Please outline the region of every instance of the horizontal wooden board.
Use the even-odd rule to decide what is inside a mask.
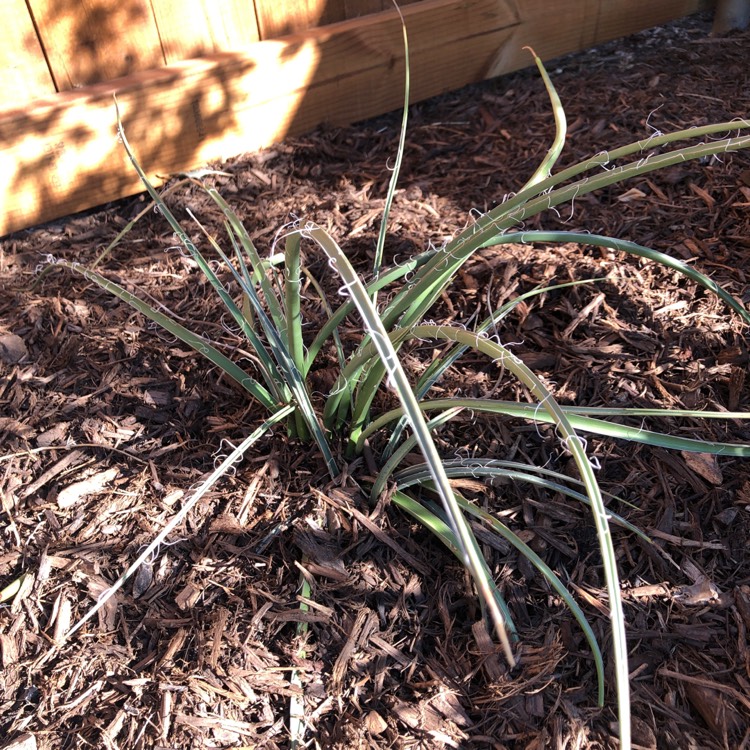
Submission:
[[[261,39],[270,39],[360,17],[393,9],[393,0],[254,0]],[[409,4],[426,0],[399,0],[398,5],[402,8]]]
[[[349,123],[397,108],[402,101],[404,65],[400,23],[395,12],[389,11],[249,46],[242,53],[224,53],[148,71],[37,101],[31,106],[0,113],[0,190],[5,210],[0,218],[0,235],[140,191],[140,185],[115,136],[113,94],[117,94],[129,140],[150,176],[166,175],[214,160],[264,147],[290,134],[305,132],[323,122]],[[530,64],[530,56],[520,48],[531,43],[545,59],[576,50],[689,13],[701,6],[700,0],[663,0],[647,3],[642,0],[526,0],[521,4],[491,0],[424,0],[404,8],[411,41],[412,100],[422,99]],[[625,9],[639,7],[631,17]]]
[[[487,72],[487,77],[493,77],[528,65],[528,53],[524,50],[524,46],[531,46],[544,61],[566,54],[590,48],[598,44],[656,26],[712,7],[711,0],[581,0],[574,2],[568,0],[521,0],[518,4],[523,16],[523,22],[514,28],[511,39],[500,49],[494,63]]]

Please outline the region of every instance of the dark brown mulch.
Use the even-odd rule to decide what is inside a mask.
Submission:
[[[605,709],[596,708],[594,665],[578,626],[529,565],[510,550],[484,547],[521,630],[521,668],[511,673],[476,624],[481,614],[463,572],[435,540],[386,503],[370,509],[352,479],[331,485],[315,452],[275,431],[194,512],[115,602],[65,644],[58,636],[84,613],[164,526],[218,457],[263,421],[262,411],[205,363],[90,282],[58,270],[29,289],[46,255],[89,263],[147,203],[137,198],[8,237],[0,245],[0,484],[3,506],[0,588],[26,574],[23,590],[0,607],[0,747],[77,748],[287,747],[292,667],[301,670],[310,739],[319,747],[617,748],[611,684]],[[641,748],[745,748],[750,744],[750,561],[748,557],[750,465],[734,457],[703,465],[675,452],[591,439],[603,487],[634,503],[622,513],[654,536],[655,549],[615,529],[629,628],[635,739]],[[596,277],[603,281],[521,304],[505,322],[499,335],[552,384],[562,402],[748,410],[745,327],[715,299],[666,269],[590,247],[517,245],[478,253],[434,312],[436,319],[466,322],[541,282]],[[537,72],[528,70],[414,106],[400,191],[395,202],[388,244],[390,258],[405,258],[443,240],[522,185],[548,147],[554,126]],[[651,134],[748,116],[750,35],[709,38],[709,19],[699,16],[554,62],[549,67],[570,119],[566,164]],[[278,230],[296,214],[326,225],[363,269],[372,253],[397,136],[398,114],[345,129],[328,129],[219,166],[228,175],[210,178],[241,214],[260,248],[268,250]],[[532,223],[616,235],[687,259],[746,302],[746,262],[750,249],[750,156],[744,153],[676,167],[582,199]],[[526,486],[467,488],[496,511],[569,583],[594,623],[609,662],[606,603],[595,535],[586,511]],[[240,345],[191,260],[181,254],[163,218],[151,211],[102,265],[107,276],[138,288],[233,353]],[[480,453],[567,468],[567,460],[547,430],[502,419],[476,421],[467,417],[440,435],[446,454]],[[445,392],[525,398],[496,367],[475,357],[440,384]],[[648,422],[647,427],[750,443],[746,423]],[[189,208],[211,227],[218,217],[200,192],[189,187],[171,200],[178,213]],[[301,614],[297,594],[301,568],[313,583],[309,612]],[[409,359],[427,361],[431,352],[415,350]]]

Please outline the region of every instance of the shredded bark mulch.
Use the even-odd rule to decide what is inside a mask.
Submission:
[[[66,642],[62,637],[164,526],[223,454],[263,422],[262,409],[193,352],[82,277],[57,269],[32,286],[47,255],[89,264],[147,204],[141,196],[7,237],[0,244],[0,480],[3,514],[0,589],[23,576],[21,590],[0,606],[0,748],[287,748],[294,669],[301,677],[310,746],[337,748],[616,748],[613,684],[599,709],[592,656],[576,622],[534,569],[512,549],[481,540],[520,629],[520,667],[512,672],[481,626],[480,609],[462,568],[438,542],[385,501],[371,508],[355,482],[368,468],[354,464],[343,481],[331,483],[316,452],[277,429],[204,499],[150,561],[93,620]],[[634,737],[638,748],[750,748],[750,556],[750,463],[728,456],[713,461],[607,439],[589,439],[603,488],[631,503],[616,509],[653,537],[653,547],[623,529],[614,528],[629,634]],[[434,319],[472,325],[494,307],[541,283],[596,278],[599,282],[545,295],[518,306],[502,324],[500,338],[551,384],[563,404],[750,410],[745,327],[719,300],[671,271],[615,252],[572,245],[510,245],[478,252],[434,310]],[[521,186],[548,149],[555,127],[539,74],[530,69],[413,106],[403,171],[386,248],[395,262],[440,243]],[[547,66],[567,111],[570,135],[561,165],[661,132],[749,116],[749,34],[710,37],[710,18],[698,16],[556,61]],[[347,128],[328,129],[216,166],[224,173],[207,177],[241,215],[258,247],[267,253],[280,229],[297,215],[326,226],[364,272],[369,268],[397,141],[398,113]],[[742,153],[674,167],[578,200],[527,225],[583,230],[632,240],[688,261],[747,303],[746,261],[750,252],[750,155]],[[498,513],[565,580],[591,619],[611,674],[606,594],[593,524],[585,508],[525,485],[470,483],[462,490]],[[238,359],[246,352],[193,262],[181,252],[164,218],[151,210],[103,261],[101,272],[164,306]],[[438,436],[445,455],[487,455],[573,470],[552,431],[518,421],[462,415]],[[439,384],[445,397],[460,393],[526,400],[518,386],[493,363],[469,356]],[[748,423],[648,419],[643,425],[681,435],[749,443]],[[221,237],[219,213],[198,189],[187,185],[168,199],[181,218],[188,208]],[[433,345],[424,343],[404,353],[414,373],[430,361]],[[306,612],[298,599],[301,571],[313,585]],[[359,335],[353,317],[341,330],[346,343]],[[320,279],[325,265],[311,254],[305,262]],[[322,367],[311,376],[329,388],[331,373]]]

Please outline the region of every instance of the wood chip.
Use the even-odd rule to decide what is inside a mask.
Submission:
[[[359,612],[349,632],[348,637],[339,654],[332,670],[331,679],[331,692],[335,695],[342,691],[344,678],[347,670],[347,666],[357,648],[363,647],[373,629],[377,627],[377,614],[363,607]]]
[[[34,429],[14,419],[5,417],[0,417],[0,433],[5,432],[17,437],[26,438],[31,438],[34,434]]]
[[[179,628],[172,636],[164,652],[157,662],[157,667],[161,668],[165,665],[169,665],[177,654],[182,648],[188,636],[188,630],[185,628]]]
[[[383,733],[387,728],[387,723],[377,711],[371,709],[365,717],[365,725],[369,733],[374,736],[377,736]]]
[[[21,337],[11,333],[0,334],[0,359],[7,364],[14,364],[19,363],[22,359],[28,355],[28,351],[24,342]]]
[[[35,736],[25,733],[2,747],[2,750],[37,750],[37,742]]]
[[[723,476],[719,466],[717,457],[713,454],[688,452],[682,451],[681,453],[688,467],[694,471],[700,476],[716,486],[723,484]]]
[[[685,605],[696,606],[703,605],[719,601],[721,593],[717,587],[706,577],[702,577],[692,585],[679,587],[673,594],[674,599]]]
[[[86,479],[72,484],[61,490],[57,497],[57,504],[60,509],[64,509],[72,507],[82,501],[85,497],[102,492],[106,486],[110,483],[120,474],[117,468],[112,468],[97,473]]]
[[[72,615],[72,605],[70,599],[61,591],[59,604],[57,608],[56,616],[54,622],[53,640],[60,646],[64,643],[66,634],[70,628]]]
[[[192,583],[188,583],[177,595],[175,598],[175,603],[182,611],[187,610],[192,608],[199,599],[202,593],[202,589]]]
[[[482,658],[482,666],[490,680],[500,680],[507,672],[507,668],[504,663],[500,648],[493,640],[490,635],[483,620],[478,620],[472,626],[472,631],[477,647]]]
[[[11,605],[11,612],[15,614],[15,613],[19,612],[25,599],[27,598],[34,588],[35,576],[30,573],[23,573],[20,578],[20,584],[16,592]]]
[[[351,515],[371,532],[377,539],[391,548],[414,568],[425,575],[429,575],[430,571],[422,562],[409,553],[370,519],[351,504],[351,500],[343,493],[334,490],[329,496],[312,488],[314,492],[323,500],[334,506],[343,510]]]
[[[707,686],[687,681],[684,686],[685,692],[691,704],[698,712],[714,734],[720,738],[726,738],[732,736],[741,726],[741,719],[735,707],[728,701],[726,696]]]
[[[85,456],[82,450],[73,450],[58,461],[48,469],[36,480],[18,494],[23,498],[29,497],[34,494],[45,485],[57,476],[62,473],[75,464]]]
[[[227,621],[229,617],[229,612],[225,607],[220,607],[217,614],[212,629],[212,640],[211,651],[209,657],[208,662],[212,669],[215,669],[218,663],[222,641],[226,626]]]
[[[18,645],[15,636],[12,636],[6,633],[0,633],[0,663],[4,669],[7,669],[18,662]]]

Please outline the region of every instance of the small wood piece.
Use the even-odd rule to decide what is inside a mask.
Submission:
[[[4,750],[37,750],[37,744],[35,736],[25,732],[24,734],[10,741],[10,743],[4,746]]]

